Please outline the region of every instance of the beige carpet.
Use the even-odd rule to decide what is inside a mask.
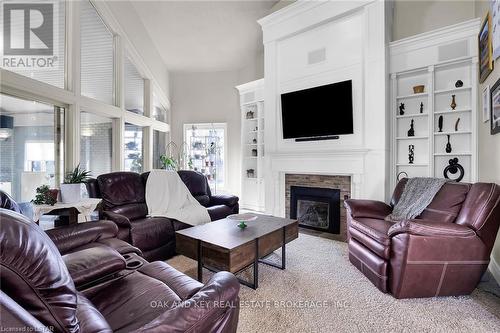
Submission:
[[[432,332],[500,332],[500,298],[485,290],[477,289],[471,296],[400,300],[396,300],[392,296],[382,293],[369,282],[362,274],[349,263],[347,256],[347,244],[309,235],[301,234],[299,238],[287,245],[287,269],[283,271],[263,264],[259,265],[259,287],[256,291],[242,285],[240,293],[242,303],[238,332],[245,332]],[[182,256],[178,256],[168,261],[171,265],[193,277],[196,275],[196,262]],[[205,270],[204,277],[208,279],[211,273]]]

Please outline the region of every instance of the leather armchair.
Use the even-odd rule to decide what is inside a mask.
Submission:
[[[475,289],[488,265],[490,255],[500,223],[500,187],[495,184],[478,183],[474,184],[456,183],[446,183],[436,195],[430,205],[415,219],[401,221],[396,223],[385,221],[384,218],[391,213],[394,206],[398,201],[406,184],[406,178],[398,183],[389,205],[378,201],[346,199],[345,205],[348,213],[348,237],[349,259],[369,280],[383,292],[390,292],[397,298],[404,298],[461,295],[469,294]]]
[[[1,269],[0,326],[12,330],[23,330],[65,332],[180,332],[188,331],[205,332],[236,332],[239,312],[238,300],[239,284],[234,275],[227,272],[217,273],[204,285],[184,275],[163,262],[146,263],[137,270],[129,271],[119,279],[111,280],[84,291],[77,291],[73,279],[55,245],[45,233],[35,224],[20,214],[0,208],[0,217],[2,224],[0,231],[0,265]]]

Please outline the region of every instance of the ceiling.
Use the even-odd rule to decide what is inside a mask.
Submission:
[[[133,0],[132,3],[145,27],[170,71],[177,72],[208,72],[240,69],[255,61],[255,57],[263,50],[261,26],[255,21],[269,14],[271,9],[278,1],[261,1],[143,1]]]

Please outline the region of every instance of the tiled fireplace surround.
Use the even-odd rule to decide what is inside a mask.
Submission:
[[[334,234],[329,235],[329,238],[342,241],[346,241],[346,210],[344,207],[344,199],[346,195],[349,199],[351,196],[351,176],[329,175],[303,174],[293,174],[285,173],[285,213],[286,217],[290,217],[291,186],[320,187],[318,188],[340,189],[340,232],[338,235]]]

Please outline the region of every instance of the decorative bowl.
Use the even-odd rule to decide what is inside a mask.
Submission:
[[[418,85],[416,86],[415,87],[414,85],[413,90],[415,94],[422,93],[424,92],[425,86],[423,85]]]
[[[258,216],[254,214],[248,213],[242,213],[240,214],[234,214],[227,216],[227,220],[228,219],[241,222],[246,222],[256,220]]]

